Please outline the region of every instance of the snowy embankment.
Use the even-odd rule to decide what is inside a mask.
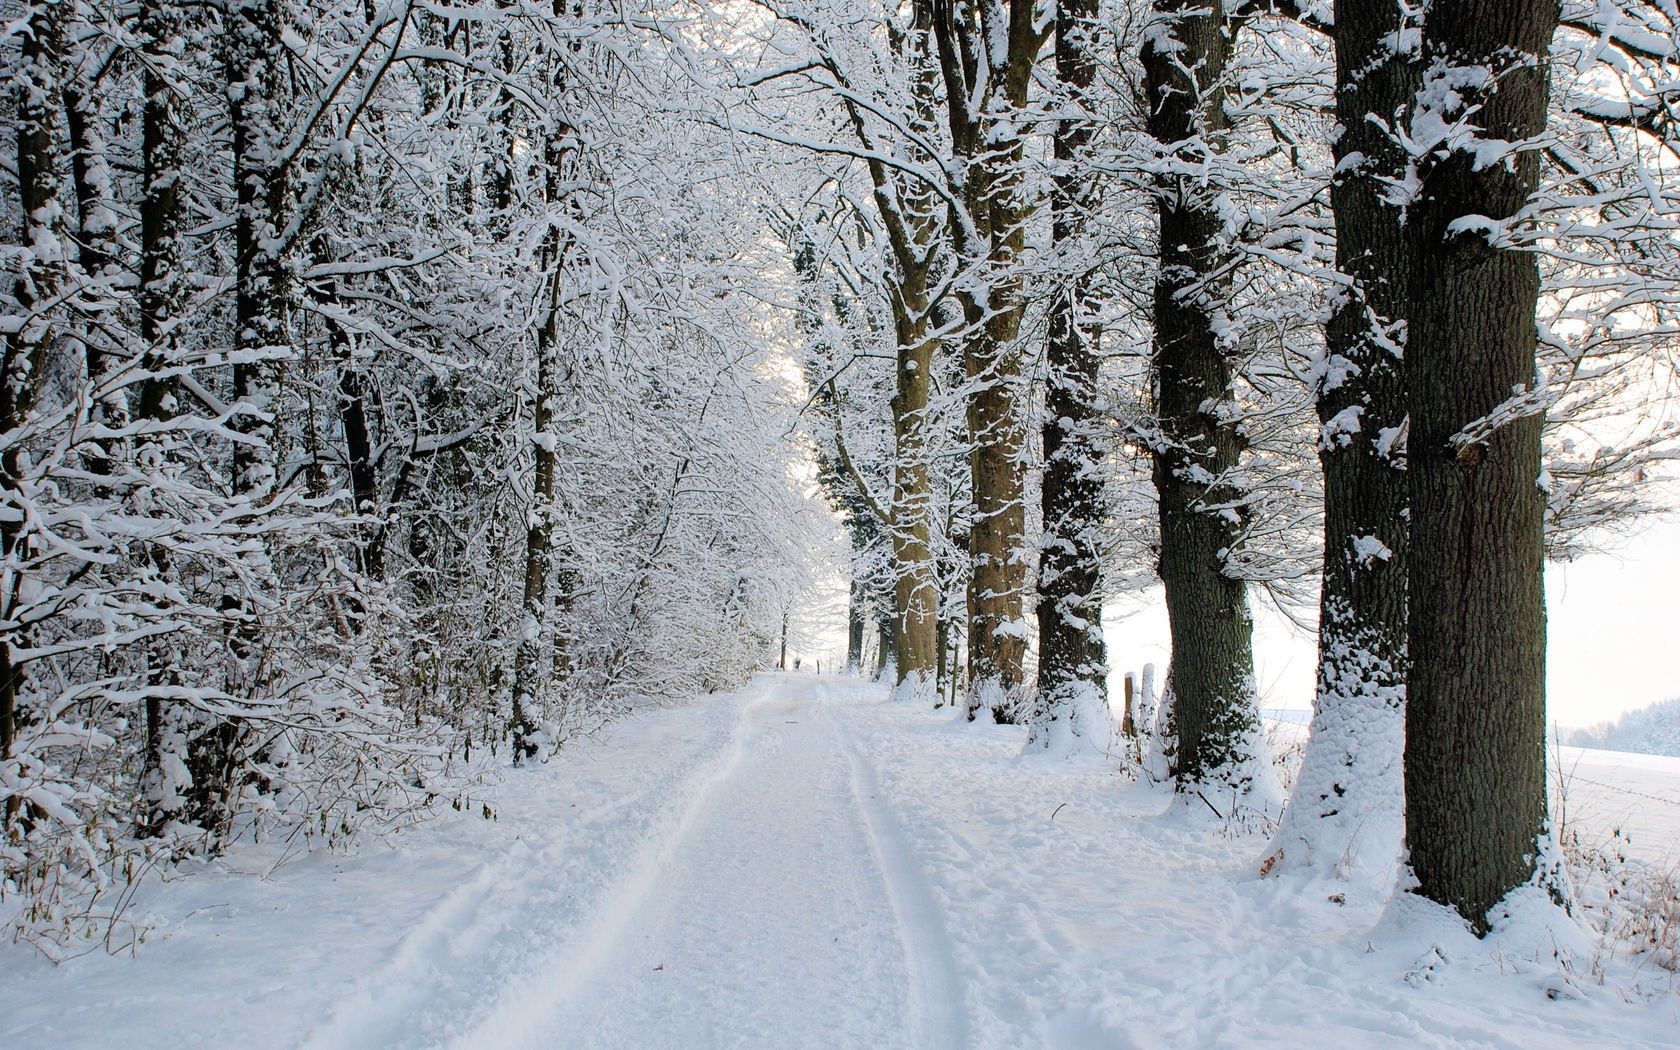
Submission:
[[[1021,755],[1018,729],[957,725],[947,715],[883,703],[884,690],[838,678],[766,677],[738,695],[632,717],[539,770],[513,772],[488,800],[498,819],[463,813],[345,856],[284,856],[280,847],[242,848],[215,870],[145,888],[139,903],[159,925],[136,959],[94,952],[55,968],[18,945],[0,947],[0,979],[7,990],[0,1044],[37,1047],[522,1047],[894,1046],[1015,1047],[1300,1045],[1361,1046],[1672,1046],[1680,1041],[1680,1003],[1667,970],[1612,960],[1600,985],[1586,964],[1563,974],[1538,931],[1511,930],[1477,943],[1440,910],[1327,894],[1327,885],[1253,878],[1264,835],[1230,833],[1205,809],[1099,768]],[[1680,762],[1638,779],[1653,797],[1680,797]]]
[[[1669,870],[1680,864],[1680,758],[1573,746],[1554,746],[1549,758],[1552,793],[1552,815],[1560,824],[1577,832],[1583,845],[1618,849],[1622,854]],[[1291,709],[1269,709],[1263,712],[1274,753],[1304,745],[1310,712]],[[1298,763],[1299,753],[1282,758],[1286,766]]]

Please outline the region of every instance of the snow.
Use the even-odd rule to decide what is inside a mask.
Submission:
[[[1377,537],[1370,535],[1353,537],[1352,544],[1352,552],[1356,561],[1363,566],[1375,560],[1388,561],[1392,556],[1393,551]]]
[[[20,944],[0,946],[0,979],[8,989],[0,1045],[37,1047],[408,1047],[782,1047],[1391,1046],[1674,1046],[1680,1039],[1680,1001],[1672,992],[1624,1001],[1623,970],[1608,966],[1604,983],[1568,971],[1553,950],[1563,925],[1537,901],[1518,899],[1489,941],[1477,941],[1447,912],[1412,897],[1333,900],[1321,881],[1254,877],[1264,832],[1230,828],[1165,790],[1094,764],[1022,759],[1023,727],[974,726],[916,705],[887,702],[888,689],[846,678],[783,674],[761,678],[739,693],[635,714],[537,768],[509,772],[477,807],[345,854],[289,855],[283,843],[241,847],[205,872],[143,885],[138,905],[157,925],[134,959],[95,950],[55,968]],[[1680,799],[1680,761],[1641,757],[1624,774]]]
[[[1587,841],[1601,844],[1619,830],[1626,854],[1669,870],[1680,863],[1680,758],[1563,746],[1553,749],[1554,812],[1579,827]]]

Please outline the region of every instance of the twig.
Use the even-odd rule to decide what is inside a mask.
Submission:
[[[1225,815],[1220,812],[1205,796],[1198,788],[1195,792],[1214,814],[1222,820],[1225,820]]]

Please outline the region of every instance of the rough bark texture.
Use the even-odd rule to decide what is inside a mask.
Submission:
[[[1316,697],[1307,751],[1275,844],[1273,870],[1304,868],[1343,875],[1353,858],[1370,861],[1365,877],[1387,885],[1400,847],[1401,773],[1406,663],[1406,483],[1404,455],[1405,392],[1402,368],[1409,262],[1400,206],[1386,197],[1405,171],[1407,158],[1386,127],[1403,126],[1416,89],[1416,66],[1394,50],[1402,27],[1402,7],[1393,0],[1339,0],[1335,10],[1337,137],[1333,147],[1337,175],[1331,190],[1339,270],[1352,281],[1326,328],[1326,356],[1317,391],[1324,498],[1324,542]]]
[[[1024,472],[1025,417],[1022,408],[1021,354],[1018,339],[1024,308],[1019,261],[1025,246],[1025,224],[1035,207],[1024,178],[1023,128],[1018,120],[1027,103],[1033,67],[1049,27],[1035,25],[1033,0],[982,0],[971,5],[935,4],[933,20],[954,151],[961,164],[960,189],[967,220],[954,223],[959,257],[982,278],[961,295],[969,331],[964,350],[973,510],[970,543],[968,702],[970,717],[984,706],[997,721],[1013,721],[1020,698],[1027,633],[1024,610],[1029,553],[1025,535]]]
[[[1059,724],[1078,736],[1106,743],[1111,730],[1106,717],[1105,653],[1101,624],[1099,542],[1105,506],[1096,435],[1101,421],[1097,404],[1098,332],[1088,319],[1092,311],[1088,275],[1075,274],[1052,305],[1046,353],[1047,390],[1041,436],[1045,463],[1041,491],[1043,534],[1038,575],[1038,682],[1031,729],[1033,742],[1048,742]],[[1060,121],[1055,132],[1056,193],[1053,199],[1052,238],[1060,246],[1073,242],[1091,204],[1090,179],[1081,169],[1093,124],[1077,116]],[[1097,66],[1091,46],[1097,12],[1096,0],[1064,0],[1057,7],[1056,71],[1069,108],[1082,106]],[[1100,723],[1084,726],[1081,719],[1095,716]]]
[[[1227,509],[1237,495],[1224,480],[1237,464],[1243,447],[1231,398],[1232,372],[1224,347],[1214,331],[1212,313],[1224,289],[1208,280],[1222,260],[1217,240],[1222,225],[1206,189],[1192,179],[1167,174],[1158,181],[1160,265],[1155,292],[1154,360],[1159,431],[1153,447],[1153,474],[1158,495],[1161,543],[1159,573],[1165,587],[1172,641],[1171,687],[1176,698],[1174,776],[1182,789],[1207,781],[1245,782],[1258,728],[1252,652],[1252,624],[1244,583],[1223,571],[1239,532],[1238,510]],[[1229,20],[1193,3],[1170,0],[1157,8],[1167,19],[1176,49],[1147,44],[1143,52],[1150,132],[1168,153],[1216,147],[1227,128],[1220,86],[1235,34]]]
[[[1407,357],[1408,471],[1413,551],[1408,568],[1411,607],[1405,761],[1407,837],[1420,894],[1456,908],[1476,929],[1486,929],[1488,908],[1533,876],[1545,814],[1544,693],[1545,621],[1542,570],[1541,413],[1536,407],[1513,411],[1513,391],[1534,387],[1539,276],[1534,255],[1492,246],[1484,232],[1453,226],[1467,215],[1502,221],[1521,212],[1537,187],[1539,158],[1531,149],[1490,162],[1460,147],[1428,168],[1408,221],[1415,253]],[[1425,18],[1419,108],[1448,121],[1463,117],[1464,109],[1443,110],[1451,83],[1462,106],[1472,106],[1477,143],[1528,141],[1545,128],[1548,91],[1547,49],[1559,12],[1553,0],[1467,0],[1432,6]],[[1479,423],[1499,411],[1497,428]]]
[[[270,495],[276,482],[274,411],[278,385],[277,352],[288,343],[293,289],[277,240],[289,208],[289,180],[274,143],[276,120],[284,115],[282,52],[286,13],[280,0],[241,0],[229,6],[224,25],[230,125],[234,166],[236,278],[235,298],[236,354],[233,370],[234,396],[247,409],[232,419],[233,427],[248,437],[234,446],[235,491],[255,501]]]
[[[142,52],[146,57],[144,77],[146,95],[142,111],[142,186],[139,309],[143,378],[137,413],[141,420],[165,420],[175,415],[178,383],[165,373],[173,359],[174,336],[188,293],[183,273],[186,182],[180,175],[186,164],[181,94],[166,74],[169,49],[182,31],[184,12],[174,3],[148,2],[141,5],[138,27]],[[185,769],[191,714],[181,706],[151,695],[145,706],[146,732],[139,787],[147,808],[139,829],[142,834],[157,835],[180,817],[184,799],[176,790],[180,770]],[[167,641],[148,647],[146,676],[149,686],[175,681],[179,674],[173,646]],[[141,439],[135,455],[142,472],[158,471],[169,452],[156,437]],[[161,578],[170,573],[169,557],[161,547],[150,549],[146,566]]]
[[[932,513],[927,414],[935,340],[929,338],[925,268],[917,268],[901,285],[897,322],[896,392],[892,402],[895,446],[891,534],[895,574],[895,644],[899,691],[918,698],[931,698],[937,679],[937,611],[939,594],[932,551]]]
[[[64,174],[63,153],[57,132],[65,25],[70,9],[68,0],[54,0],[34,6],[22,30],[22,54],[11,85],[16,118],[17,175],[22,223],[20,243],[31,249],[15,278],[14,299],[28,315],[17,330],[6,334],[0,368],[0,434],[9,433],[24,422],[33,408],[47,350],[54,338],[51,303],[65,282],[65,222],[57,191]],[[12,647],[23,641],[13,630],[0,639],[0,759],[12,757],[17,732],[18,704],[24,672],[13,660]],[[21,516],[8,514],[0,524],[0,555],[8,564],[28,555]],[[18,443],[12,441],[0,456],[0,485],[13,494],[19,490],[22,464]],[[0,594],[0,618],[11,619],[15,593]],[[7,826],[15,815],[21,799],[13,795],[5,814]]]
[[[537,702],[542,662],[542,646],[550,615],[548,590],[556,509],[554,499],[558,455],[553,436],[555,418],[563,392],[563,363],[560,356],[560,320],[566,258],[572,245],[557,227],[550,227],[540,252],[546,273],[545,290],[546,309],[536,333],[536,396],[532,416],[534,462],[531,506],[528,512],[525,574],[522,598],[523,621],[516,651],[512,711],[513,747],[515,764],[537,754],[533,709]],[[572,128],[562,122],[546,132],[544,151],[546,174],[544,201],[551,207],[559,204],[575,164],[576,144]]]

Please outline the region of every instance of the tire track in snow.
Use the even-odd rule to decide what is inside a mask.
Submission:
[[[370,971],[352,983],[346,992],[333,998],[325,1013],[299,1045],[306,1050],[358,1050],[379,1046],[443,1046],[452,1036],[431,1030],[428,1017],[416,1031],[415,1018],[443,998],[457,997],[472,984],[488,990],[490,1001],[499,1003],[506,995],[495,957],[485,957],[512,932],[530,934],[553,918],[549,913],[556,888],[556,877],[566,875],[564,860],[575,839],[610,828],[622,815],[640,813],[650,796],[672,794],[673,782],[661,778],[635,791],[583,810],[564,814],[564,828],[532,828],[532,832],[557,832],[542,848],[533,848],[526,837],[517,838],[500,858],[478,865],[469,878],[428,907]],[[677,790],[719,779],[721,768],[735,760],[746,712],[764,701],[756,682],[743,689],[720,758],[684,759]],[[655,840],[664,821],[655,815],[652,827]],[[527,965],[513,975],[514,981],[531,970]]]
[[[356,981],[347,992],[337,997],[300,1045],[301,1050],[353,1050],[398,1039],[402,1021],[439,981],[448,981],[448,974],[437,970],[437,960],[464,946],[481,947],[516,920],[508,909],[486,909],[493,898],[505,895],[519,897],[546,874],[552,875],[560,843],[535,851],[521,838],[500,859],[479,865],[469,880],[449,891],[406,932],[372,971]],[[592,808],[571,818],[577,828],[588,828],[635,808],[655,792],[669,790],[665,783],[656,783],[626,796]]]
[[[357,981],[349,992],[335,999],[323,1021],[313,1029],[300,1046],[305,1050],[366,1046],[380,1040],[381,1033],[388,1035],[413,1003],[417,1001],[434,960],[443,955],[451,940],[482,922],[481,913],[486,902],[505,883],[514,858],[511,853],[497,862],[481,864],[470,881],[453,889],[402,937],[374,973]]]
[[[851,795],[865,827],[874,859],[888,890],[890,906],[896,919],[911,980],[909,992],[916,1046],[925,1048],[940,1047],[962,1048],[969,1045],[961,979],[940,909],[916,863],[896,817],[880,797],[880,786],[872,765],[828,708],[832,688],[824,684],[819,690],[816,709],[832,731],[849,766]]]
[[[584,987],[610,957],[643,904],[659,884],[662,872],[683,848],[716,792],[741,765],[747,742],[758,730],[751,715],[775,697],[767,690],[741,705],[724,758],[688,792],[688,798],[671,830],[645,845],[628,878],[595,902],[593,917],[563,944],[515,982],[515,986],[499,995],[491,1011],[448,1045],[459,1050],[498,1050],[528,1043],[562,1004]]]

